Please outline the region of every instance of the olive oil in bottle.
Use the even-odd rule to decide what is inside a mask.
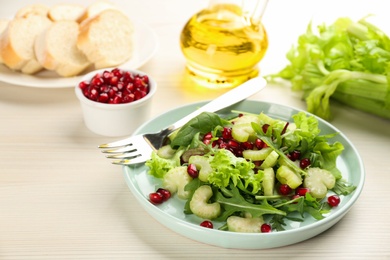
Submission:
[[[187,69],[196,82],[206,87],[219,88],[233,87],[259,74],[257,65],[264,55],[268,47],[268,38],[264,27],[261,22],[256,22],[250,17],[243,13],[241,7],[233,4],[220,4],[212,6],[192,16],[183,29],[180,38],[181,49],[187,61]]]

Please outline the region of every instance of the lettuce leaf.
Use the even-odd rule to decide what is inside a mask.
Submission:
[[[217,149],[210,158],[210,164],[213,170],[213,171],[208,178],[208,182],[220,188],[228,186],[230,182],[241,187],[241,182],[243,187],[244,191],[255,194],[261,189],[261,184],[263,176],[262,171],[255,173],[253,169],[255,164],[243,158],[236,157],[233,153],[228,150],[224,149]]]
[[[390,84],[388,79],[390,74],[390,37],[372,23],[370,17],[365,17],[358,21],[353,21],[347,17],[341,17],[332,24],[328,25],[322,24],[314,28],[310,22],[305,33],[299,36],[298,43],[289,50],[286,56],[290,63],[278,73],[266,77],[269,82],[278,78],[289,80],[292,85],[292,90],[304,92],[302,96],[306,101],[308,111],[327,120],[331,120],[333,116],[330,106],[330,99],[333,98],[346,105],[385,118],[390,118]]]
[[[184,150],[179,150],[181,151],[176,152],[175,156],[171,159],[165,159],[159,156],[158,156],[156,151],[153,151],[149,160],[145,162],[145,167],[146,165],[149,169],[149,174],[157,178],[163,178],[163,177],[167,172],[173,168],[180,166],[180,157],[183,151]]]

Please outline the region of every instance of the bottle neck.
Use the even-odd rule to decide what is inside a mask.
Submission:
[[[255,24],[259,25],[261,23],[262,19],[263,16],[268,3],[268,0],[210,0],[209,3],[208,8],[209,10],[213,10],[214,8],[218,8],[218,6],[236,6],[240,8],[241,8],[242,16],[246,17],[250,19],[251,19],[252,23]]]

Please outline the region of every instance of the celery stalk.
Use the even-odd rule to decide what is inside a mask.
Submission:
[[[381,117],[390,119],[390,107],[386,107],[386,105],[382,102],[373,99],[369,99],[362,97],[354,95],[345,94],[340,92],[335,92],[332,97],[340,102],[356,109],[376,115]]]
[[[305,34],[300,35],[297,46],[293,46],[287,54],[287,59],[291,62],[277,74],[266,76],[270,82],[277,77],[291,81],[293,91],[302,91],[307,104],[308,111],[327,120],[332,118],[330,107],[330,99],[335,99],[351,107],[385,118],[390,118],[390,37],[368,21],[367,17],[355,22],[345,17],[337,19],[331,26],[321,25],[317,26],[318,32],[314,32],[310,22]]]

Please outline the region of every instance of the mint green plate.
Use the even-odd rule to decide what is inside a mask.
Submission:
[[[149,202],[148,195],[161,186],[161,180],[148,175],[147,168],[144,164],[123,167],[125,179],[132,193],[147,212],[158,221],[173,231],[191,239],[204,243],[225,248],[252,249],[262,249],[286,246],[306,240],[320,234],[334,225],[349,211],[358,198],[363,188],[365,175],[363,163],[356,149],[342,132],[330,141],[340,141],[346,148],[336,163],[341,171],[344,178],[357,187],[355,191],[349,196],[341,197],[341,202],[339,206],[334,208],[323,220],[317,221],[308,215],[303,222],[287,222],[286,231],[266,233],[240,233],[216,230],[223,224],[214,222],[214,229],[210,229],[199,226],[202,220],[194,215],[185,215],[183,211],[185,202],[174,196],[166,202],[157,206]],[[220,114],[228,114],[232,110],[236,110],[257,113],[263,112],[272,117],[291,121],[291,116],[302,110],[276,104],[257,101],[246,100],[223,110]],[[206,102],[200,102],[177,108],[161,115],[147,122],[137,129],[135,134],[158,131],[193,111]],[[318,118],[321,134],[341,132],[326,121]]]

